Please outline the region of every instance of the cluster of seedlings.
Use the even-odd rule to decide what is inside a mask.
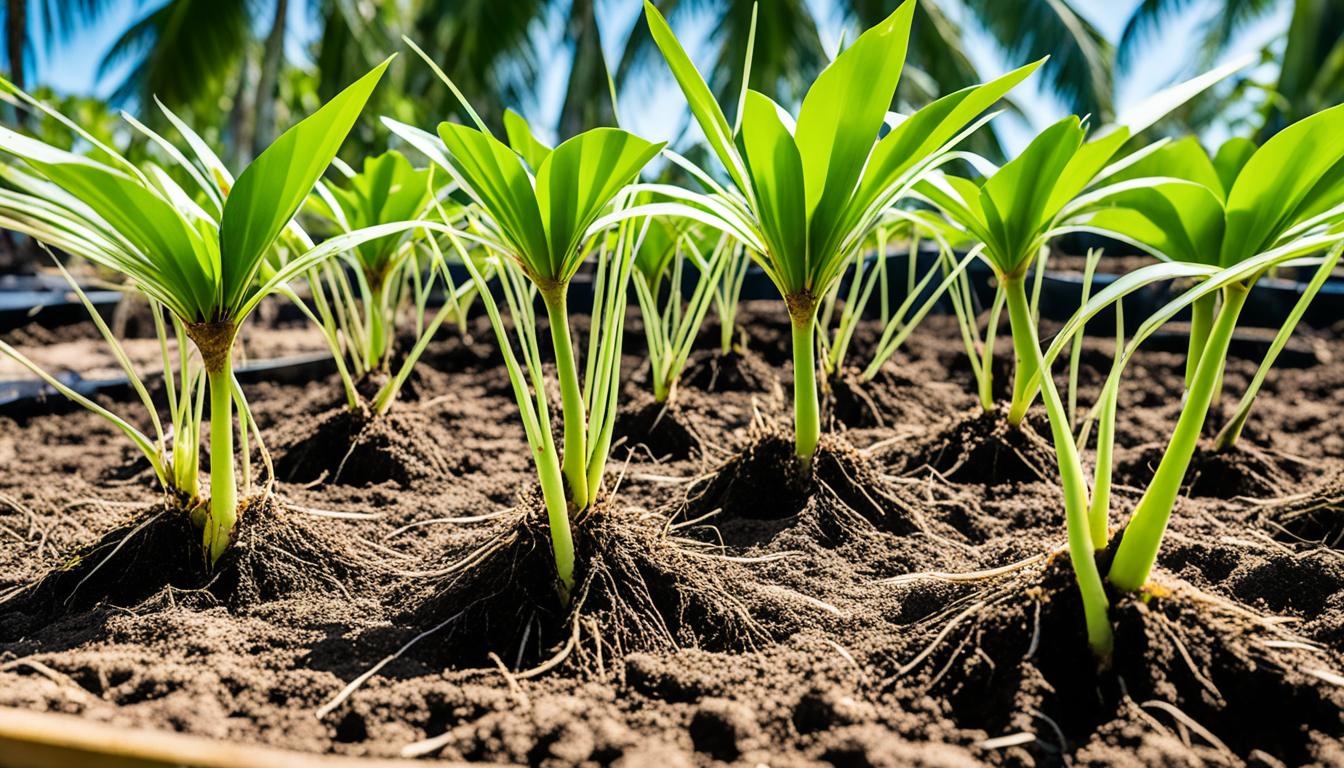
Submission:
[[[443,641],[445,663],[488,665],[518,659],[529,675],[571,662],[598,669],[633,651],[758,648],[772,632],[738,597],[732,570],[745,566],[694,524],[714,517],[783,518],[811,509],[819,537],[873,527],[900,533],[927,530],[922,516],[890,491],[891,475],[832,427],[838,415],[881,424],[881,382],[898,350],[939,302],[953,310],[980,408],[950,431],[940,454],[897,459],[951,475],[990,468],[982,483],[1027,474],[1059,483],[1060,548],[987,573],[940,573],[936,579],[987,585],[975,603],[939,615],[946,635],[974,610],[1041,588],[1064,595],[1044,621],[1060,668],[1134,671],[1135,612],[1168,594],[1152,572],[1191,465],[1235,449],[1269,371],[1344,251],[1344,106],[1293,123],[1260,146],[1235,138],[1210,155],[1195,139],[1138,141],[1161,117],[1234,71],[1225,67],[1158,94],[1116,125],[1069,117],[1047,128],[1001,168],[962,147],[1042,61],[940,98],[908,116],[891,112],[916,3],[911,0],[844,47],[808,90],[797,115],[745,86],[729,119],[658,10],[646,2],[649,29],[704,136],[711,168],[616,127],[593,128],[550,148],[512,111],[498,137],[459,94],[469,124],[442,122],[433,133],[384,117],[381,122],[402,150],[367,158],[357,171],[335,157],[386,67],[386,61],[281,136],[236,177],[188,125],[160,105],[177,140],[127,118],[157,148],[161,163],[134,164],[60,114],[6,83],[13,100],[65,123],[85,151],[64,150],[0,127],[0,226],[109,271],[148,303],[163,355],[153,371],[137,370],[98,313],[90,316],[132,383],[139,414],[120,413],[68,386],[1,340],[0,351],[127,435],[164,492],[150,512],[109,534],[62,571],[6,598],[6,609],[47,613],[77,591],[91,599],[142,599],[164,584],[254,600],[304,587],[337,588],[361,569],[288,507],[273,482],[411,481],[396,474],[398,451],[452,473],[398,406],[408,397],[448,396],[417,380],[417,364],[441,329],[491,329],[516,402],[536,479],[486,543],[407,574],[408,613],[429,632],[454,621],[467,628]],[[750,376],[736,309],[749,270],[761,270],[782,299],[792,357],[792,431],[766,430],[686,484],[685,501],[668,516],[624,507],[612,458],[640,443],[658,455],[715,456],[678,415],[678,393],[704,326],[714,317],[720,337],[702,362],[723,387]],[[303,440],[271,456],[233,371],[238,331],[263,301],[292,303],[320,332],[340,377],[339,403]],[[1116,425],[1127,364],[1145,341],[1187,312],[1190,318],[1181,413],[1132,509],[1113,492]],[[1310,278],[1234,411],[1212,442],[1202,437],[1224,389],[1224,372],[1240,314],[1262,277],[1286,269],[1310,269]],[[1053,241],[1070,232],[1102,233],[1160,260],[1093,287],[1099,253],[1088,254],[1079,309],[1051,338],[1040,331],[1041,282]],[[1077,402],[1083,330],[1100,316],[1115,316],[1115,354],[1096,403]],[[628,314],[641,320],[648,366],[636,417],[625,423],[621,366]],[[1173,287],[1169,301],[1127,334],[1122,299],[1157,284]],[[979,314],[972,264],[988,266],[994,301]],[[894,242],[912,243],[907,274],[888,273],[886,253]],[[995,338],[1006,313],[1012,359],[995,361]],[[1013,574],[1049,559],[1044,580],[1028,587]],[[877,317],[880,335],[856,345],[860,319]],[[1298,499],[1301,515],[1338,502]],[[935,245],[933,261],[921,267],[919,243]],[[415,49],[455,94],[451,78]],[[1067,386],[1053,374],[1063,356]]]

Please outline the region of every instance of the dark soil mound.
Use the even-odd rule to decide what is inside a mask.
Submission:
[[[914,707],[943,711],[960,726],[1004,738],[997,760],[1014,764],[1067,763],[1061,755],[1086,764],[1113,764],[1136,760],[1146,764],[1179,764],[1193,752],[1210,763],[1257,762],[1257,753],[1272,755],[1290,766],[1338,759],[1338,740],[1344,732],[1339,715],[1344,691],[1309,671],[1321,667],[1319,656],[1281,627],[1180,582],[1160,578],[1155,596],[1147,599],[1119,597],[1110,609],[1116,631],[1113,667],[1100,672],[1085,643],[1080,600],[1065,558],[1058,558],[1040,571],[1027,571],[969,593],[937,615],[918,623],[924,637],[890,660],[890,688]]]
[[[692,354],[683,373],[682,383],[709,392],[771,392],[779,387],[779,382],[769,364],[749,350],[731,352],[725,355],[716,350],[702,350]]]
[[[282,445],[275,462],[277,476],[282,480],[301,483],[322,482],[360,486],[392,481],[407,488],[418,480],[441,476],[449,471],[450,467],[439,446],[430,436],[428,416],[411,409],[395,409],[379,417],[374,417],[366,410],[355,411],[339,408],[295,426],[294,433],[302,436]]]
[[[1191,496],[1225,499],[1242,497],[1257,498],[1271,498],[1289,493],[1294,487],[1293,462],[1278,459],[1272,454],[1242,441],[1232,448],[1217,451],[1211,442],[1203,443],[1192,458],[1183,483],[1183,491]],[[1162,458],[1167,444],[1150,444],[1138,449],[1136,457],[1120,463],[1115,476],[1124,483],[1138,487],[1146,487]]]
[[[863,379],[859,371],[847,368],[829,381],[823,405],[828,420],[835,424],[854,429],[885,427],[898,423],[925,418],[930,412],[937,413],[948,407],[946,392],[931,389],[929,382],[918,382],[900,373],[890,366],[883,366],[871,381]]]
[[[734,520],[784,521],[809,512],[815,513],[822,532],[831,540],[857,528],[875,528],[904,534],[919,529],[914,511],[885,490],[886,482],[875,464],[837,435],[824,435],[813,459],[810,472],[804,472],[795,454],[792,438],[771,430],[753,439],[747,446],[689,488],[681,515],[690,520],[713,514],[717,523]]]
[[[629,405],[622,406],[614,425],[613,445],[624,446],[628,453],[638,453],[657,461],[687,459],[701,454],[703,449],[702,440],[694,421],[681,408],[674,399],[660,404],[646,393],[640,392]]]
[[[494,530],[445,561],[428,593],[419,599],[408,618],[416,627],[441,627],[429,653],[436,662],[456,668],[494,667],[497,657],[514,668],[526,668],[552,660],[595,671],[621,666],[625,654],[686,648],[743,651],[770,641],[790,616],[789,607],[763,596],[744,594],[744,566],[719,558],[695,543],[669,536],[663,518],[601,505],[575,523],[577,569],[570,604],[562,606],[544,511],[534,501],[526,515]]]
[[[173,602],[220,604],[239,610],[298,594],[347,590],[345,586],[366,579],[367,569],[345,539],[312,524],[267,497],[253,497],[241,509],[233,543],[212,569],[207,565],[200,528],[193,523],[191,513],[180,508],[159,505],[137,513],[0,606],[0,636],[19,636],[57,617],[87,609],[103,602],[129,608],[166,593]]]
[[[990,485],[1044,481],[1052,481],[1057,475],[1053,446],[1030,424],[1030,418],[1019,427],[1010,426],[1003,409],[988,411],[977,409],[948,428],[936,434],[905,456],[901,471],[908,473],[932,469],[951,482]]]

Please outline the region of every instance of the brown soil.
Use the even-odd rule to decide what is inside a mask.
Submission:
[[[667,402],[659,403],[647,392],[639,390],[621,407],[614,427],[613,444],[617,446],[617,455],[623,457],[628,454],[642,454],[647,459],[655,461],[682,460],[698,456],[703,452],[703,442],[693,417],[682,408],[679,397],[673,396]]]
[[[768,392],[779,387],[779,381],[775,372],[760,356],[750,350],[734,351],[724,354],[716,350],[698,350],[688,359],[682,380],[685,385],[698,388],[708,392]]]
[[[1339,553],[1344,444],[1344,344],[1328,340],[1325,362],[1271,374],[1240,450],[1274,465],[1269,485],[1255,494],[1190,494],[1174,515],[1153,596],[1115,600],[1117,643],[1113,668],[1099,673],[1083,642],[1077,595],[1063,557],[1063,516],[1037,413],[1013,438],[998,412],[978,412],[951,320],[932,316],[845,416],[834,387],[834,426],[807,476],[792,457],[786,324],[771,307],[745,320],[766,327],[747,344],[767,386],[733,390],[703,376],[703,352],[676,394],[677,423],[697,433],[701,447],[682,458],[652,448],[614,452],[605,501],[574,526],[582,563],[572,603],[559,600],[528,449],[487,328],[432,344],[416,382],[385,422],[400,446],[378,475],[349,479],[380,466],[375,452],[333,473],[357,429],[318,438],[341,394],[334,375],[304,386],[270,383],[247,386],[263,432],[281,468],[275,504],[252,508],[230,560],[205,572],[195,532],[183,514],[163,514],[131,539],[121,534],[155,514],[157,497],[116,430],[83,411],[0,422],[0,706],[73,713],[97,720],[326,753],[374,756],[409,754],[529,764],[1014,765],[1341,765],[1344,646],[1344,560]],[[1181,356],[1156,350],[1136,357],[1121,407],[1114,524],[1130,510],[1147,478],[1147,451],[1170,431],[1179,407]],[[1089,405],[1109,362],[1106,342],[1087,343],[1080,403]],[[1211,421],[1221,426],[1258,360],[1233,360],[1225,400]],[[284,480],[286,461],[297,445],[315,455],[317,483]],[[392,656],[374,676],[320,718],[313,715],[359,675]],[[1200,459],[1217,489],[1244,463]],[[965,583],[939,577],[1025,562],[1020,568]],[[624,398],[622,420],[639,416],[648,396]],[[75,584],[119,541],[126,542],[77,590]],[[624,367],[637,384],[638,349],[628,349]]]

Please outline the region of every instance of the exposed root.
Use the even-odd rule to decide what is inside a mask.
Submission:
[[[1333,550],[1344,549],[1344,475],[1336,474],[1308,492],[1268,499],[1259,504],[1260,508],[1256,516],[1260,523],[1268,528],[1281,541],[1327,547]]]
[[[1113,596],[1111,613],[1116,632],[1114,668],[1099,672],[1085,643],[1081,606],[1066,557],[1055,557],[977,573],[974,585],[957,578],[959,594],[941,603],[941,611],[911,621],[909,637],[892,656],[879,660],[889,691],[915,708],[930,697],[946,702],[959,727],[980,729],[992,734],[1036,734],[1036,722],[1047,722],[1058,744],[1085,747],[1102,724],[1128,719],[1134,726],[1112,736],[1137,748],[1152,731],[1178,733],[1229,758],[1246,761],[1257,749],[1296,765],[1330,758],[1308,734],[1314,729],[1333,734],[1342,732],[1337,714],[1344,699],[1344,690],[1330,681],[1337,659],[1319,646],[1292,633],[1284,623],[1160,574],[1143,596]],[[1019,738],[1012,742],[1042,760],[1059,759],[1036,753],[1035,739]],[[905,581],[902,590],[921,589],[917,582]],[[1280,702],[1271,712],[1265,701]]]
[[[347,591],[347,585],[362,578],[371,564],[352,550],[346,540],[286,509],[271,497],[258,496],[245,501],[240,513],[234,541],[212,570],[207,566],[200,533],[187,510],[159,505],[135,511],[127,520],[0,605],[0,612],[6,615],[0,635],[22,634],[57,618],[104,603],[120,606],[135,606],[156,598],[206,605],[223,604],[237,610],[300,593]]]
[[[817,523],[821,535],[833,539],[884,530],[900,533],[910,533],[926,529],[917,510],[890,492],[876,464],[836,435],[824,435],[814,457],[810,473],[805,473],[794,453],[792,439],[775,430],[762,430],[745,448],[689,485],[679,514],[690,519],[719,512],[719,520],[783,521],[806,515]]]
[[[761,610],[787,617],[790,601],[763,588],[743,596],[742,585],[749,583],[742,565],[725,558],[707,558],[703,544],[669,535],[661,518],[604,503],[574,523],[579,567],[570,605],[562,606],[557,595],[554,563],[544,516],[537,499],[531,499],[518,515],[493,527],[484,539],[440,566],[422,573],[434,582],[415,599],[407,618],[414,626],[432,627],[455,615],[461,618],[440,631],[431,657],[452,667],[492,668],[491,654],[497,654],[514,670],[547,669],[564,664],[599,675],[618,668],[627,653],[694,648],[747,651],[771,640],[781,630],[760,618]]]
[[[280,448],[276,462],[277,477],[285,481],[301,483],[325,482],[359,486],[391,481],[407,488],[416,481],[446,474],[451,468],[440,447],[429,437],[423,422],[429,418],[422,412],[411,409],[397,409],[377,418],[366,410],[352,411],[342,407],[329,412],[296,429],[303,436]]]

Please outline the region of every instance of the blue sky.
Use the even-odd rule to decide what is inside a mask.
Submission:
[[[38,62],[35,80],[62,92],[107,95],[125,72],[114,72],[100,80],[96,74],[102,55],[127,26],[154,4],[123,0],[112,5],[101,20]],[[1139,61],[1120,77],[1116,105],[1122,109],[1190,72],[1183,71],[1199,19],[1207,17],[1217,0],[1193,0],[1184,16],[1152,41]],[[654,140],[669,139],[681,123],[680,113],[684,108],[670,78],[651,85],[635,97],[630,95],[621,106],[626,126]],[[1029,81],[1015,95],[1029,115],[1029,125],[1004,119],[999,127],[1010,149],[1022,146],[1034,132],[1068,113],[1064,107]],[[559,106],[568,67],[564,53],[556,53],[556,60],[543,67],[539,103],[528,117],[540,125],[553,125]],[[1109,38],[1117,40],[1127,17],[1140,0],[1074,0],[1074,5]],[[632,24],[642,4],[637,0],[603,0],[604,36],[613,50]],[[1289,3],[1243,34],[1229,57],[1258,48],[1288,27]],[[971,57],[986,77],[992,77],[1024,62],[1005,62],[988,39],[972,33]],[[313,22],[305,17],[302,3],[291,3],[293,34],[288,45],[290,56],[304,60],[304,44],[316,32]],[[825,23],[822,32],[827,49],[832,51],[844,30],[835,20],[829,0],[809,0]],[[685,30],[692,46],[695,36],[706,30]],[[1174,49],[1183,55],[1170,55]]]

